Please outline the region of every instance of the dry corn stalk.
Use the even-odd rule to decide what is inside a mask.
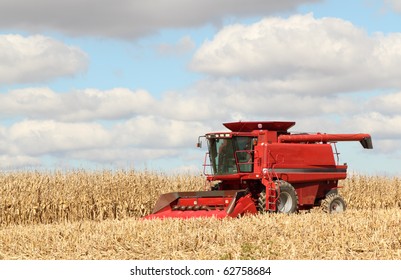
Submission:
[[[0,225],[19,224],[29,224],[92,220],[119,219],[130,217],[139,217],[150,213],[156,199],[161,193],[179,190],[200,190],[204,185],[204,179],[199,176],[187,176],[181,175],[169,176],[152,172],[137,172],[133,170],[109,171],[108,170],[92,172],[81,170],[47,173],[31,172],[16,172],[0,174]]]

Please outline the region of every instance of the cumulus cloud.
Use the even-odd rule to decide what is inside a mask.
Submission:
[[[125,89],[112,89],[108,91],[102,91],[90,89],[80,91],[82,100],[76,101],[74,107],[64,100],[70,95],[71,100],[75,100],[77,92],[57,94],[48,89],[28,89],[1,95],[9,100],[5,104],[12,104],[12,99],[18,99],[21,104],[13,108],[12,118],[17,119],[26,116],[31,116],[7,125],[0,126],[0,158],[13,160],[2,162],[2,168],[16,168],[26,166],[39,166],[52,157],[55,162],[66,163],[73,161],[90,162],[99,166],[143,166],[144,163],[162,159],[181,159],[191,165],[201,164],[203,157],[194,147],[197,137],[211,131],[226,131],[222,124],[227,121],[248,120],[292,120],[298,122],[293,131],[304,132],[352,133],[357,132],[366,132],[374,134],[374,143],[381,141],[376,151],[386,152],[397,147],[395,141],[401,122],[398,112],[390,107],[392,100],[397,98],[397,93],[380,96],[365,100],[346,96],[324,96],[291,94],[265,94],[261,91],[252,92],[234,85],[230,87],[225,82],[218,86],[213,82],[204,81],[193,86],[186,94],[178,92],[166,94],[159,99],[147,99],[150,93]],[[125,108],[120,105],[131,101],[148,102],[146,111],[140,106],[132,111],[119,112]],[[38,99],[47,105],[36,111],[31,103]],[[113,103],[101,98],[97,100],[92,98],[108,94],[115,99]],[[27,94],[27,98],[22,101],[18,94]],[[381,114],[381,105],[384,110],[392,115]],[[108,106],[103,110],[102,101],[107,102]],[[92,113],[88,115],[90,111],[90,104],[94,105]],[[69,110],[75,110],[76,116],[72,114]],[[205,89],[211,90],[205,95]],[[380,105],[375,108],[373,102]]]
[[[193,146],[196,140],[197,136],[204,134],[207,129],[207,126],[197,121],[186,121],[174,120],[152,115],[145,116],[147,115],[130,119],[124,122],[117,124],[113,133],[119,137],[115,140],[118,146],[125,146],[129,145],[138,147],[159,149],[160,148],[183,148]]]
[[[8,135],[9,140],[15,145],[18,146],[20,151],[26,155],[39,155],[57,153],[63,153],[67,151],[89,148],[104,147],[110,144],[111,140],[107,132],[100,124],[94,123],[63,123],[50,120],[41,121],[35,120],[27,120],[16,123],[9,128]]]
[[[372,136],[374,144],[375,153],[384,153],[393,156],[401,156],[401,151],[399,141],[401,134],[401,115],[399,114],[387,115],[385,108],[377,108],[377,110],[368,111],[369,106],[366,106],[367,112],[353,115],[352,118],[346,119],[342,121],[342,126],[352,130],[359,129],[370,133]]]
[[[47,156],[55,157],[61,162],[67,162],[71,160],[81,160],[93,162],[98,164],[141,163],[158,158],[180,156],[180,152],[188,148],[193,148],[198,136],[208,131],[209,127],[195,118],[191,120],[189,116],[177,118],[163,111],[165,107],[165,100],[156,100],[147,92],[143,90],[134,91],[124,88],[116,88],[103,91],[95,89],[87,89],[63,93],[57,93],[48,88],[27,88],[14,90],[0,95],[0,116],[3,121],[10,119],[12,123],[5,126],[0,126],[0,156],[20,158],[18,162],[10,164],[10,168],[19,166],[24,161],[30,166],[41,162],[40,158]],[[168,105],[174,107],[173,101]],[[190,114],[186,110],[183,115]]]
[[[354,115],[352,119],[345,122],[343,122],[349,126],[363,128],[372,132],[378,139],[397,140],[401,138],[401,115],[398,114],[390,116],[380,112],[381,111],[371,111],[366,113]]]
[[[14,169],[24,168],[31,167],[37,167],[41,165],[41,160],[38,158],[29,156],[21,155],[0,155],[0,167],[2,170],[9,169],[7,170]]]
[[[388,116],[392,116],[400,114],[401,102],[401,92],[394,92],[396,93],[383,94],[376,96],[372,98],[368,101],[368,109],[371,111],[380,111],[383,115]]]
[[[251,25],[242,25],[238,24],[225,27],[210,41],[205,42],[195,55],[191,64],[192,69],[219,77],[238,78],[246,82],[257,81],[265,86],[269,91],[289,93],[318,94],[365,90],[383,87],[388,88],[401,86],[398,67],[401,62],[401,34],[395,33],[387,35],[379,34],[369,35],[363,30],[344,20],[336,18],[325,18],[317,19],[311,14],[305,15],[295,15],[288,18],[268,18]]]
[[[49,81],[56,78],[75,75],[86,70],[88,63],[87,55],[82,51],[75,47],[66,45],[61,42],[48,37],[39,35],[24,37],[20,35],[0,35],[0,84],[8,84],[25,83]]]
[[[232,16],[239,17],[261,15],[294,9],[300,4],[317,2],[320,0],[284,0],[280,1],[270,0],[222,0],[218,1],[210,0],[199,1],[191,0],[167,0],[142,1],[120,0],[117,5],[115,1],[105,0],[76,0],[64,1],[40,0],[34,1],[12,0],[3,0],[0,5],[0,27],[39,32],[45,30],[58,31],[77,36],[93,36],[123,38],[135,38],[157,32],[159,30],[169,28],[184,28],[200,26],[212,22],[219,22],[226,16]]]
[[[103,123],[102,121],[94,122],[74,122],[46,119],[29,119],[17,121],[7,126],[0,126],[0,159],[4,159],[0,167],[6,169],[33,166],[41,166],[45,159],[53,158],[55,162],[66,163],[76,160],[90,162],[96,165],[128,166],[132,164],[139,165],[159,158],[177,158],[182,156],[183,151],[189,148],[194,149],[197,137],[209,130],[207,126],[198,121],[186,121],[172,120],[156,115],[150,111],[139,116],[133,116]],[[14,160],[5,161],[10,158]]]
[[[4,118],[10,118],[20,116],[43,119],[50,118],[63,121],[74,121],[108,120],[128,118],[136,114],[144,113],[154,106],[155,101],[149,93],[143,90],[134,91],[124,88],[116,88],[109,90],[102,91],[97,89],[91,89],[79,90],[67,93],[58,93],[48,88],[25,88],[11,91],[0,95],[0,115]]]

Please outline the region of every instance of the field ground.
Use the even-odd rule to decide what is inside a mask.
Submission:
[[[322,213],[311,213],[288,215],[264,215],[223,220],[211,219],[148,221],[132,218],[122,220],[90,221],[43,225],[45,224],[23,226],[19,225],[9,226],[0,230],[0,259],[177,259],[332,259],[401,259],[401,209],[379,210],[350,210],[343,214],[333,215]]]
[[[7,174],[0,174],[0,259],[105,259],[109,260],[136,259],[173,259],[177,260],[200,259],[286,259],[306,259],[310,260],[335,259],[383,260],[401,259],[401,202],[400,178],[391,178],[353,175],[342,184],[346,187],[340,190],[348,204],[347,212],[332,215],[321,212],[317,209],[292,215],[270,214],[220,220],[214,219],[160,220],[144,221],[139,218],[149,212],[160,193],[176,190],[193,190],[203,186],[202,178],[182,175],[170,176],[152,173],[128,171],[91,173],[80,172],[43,174],[35,172]]]

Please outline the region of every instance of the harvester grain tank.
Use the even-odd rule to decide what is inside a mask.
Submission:
[[[294,134],[287,131],[296,124],[288,121],[250,121],[248,122],[234,122],[222,124],[231,131],[207,133],[203,136],[199,137],[198,146],[203,142],[199,141],[204,137],[207,141],[208,147],[203,166],[206,179],[211,185],[210,190],[194,192],[174,192],[161,195],[154,208],[152,213],[144,218],[150,219],[154,218],[235,217],[247,214],[252,214],[268,212],[291,213],[301,210],[307,210],[317,206],[322,207],[324,211],[331,213],[344,211],[346,207],[345,201],[338,193],[338,182],[347,176],[347,164],[339,164],[336,142],[345,141],[359,141],[365,149],[373,149],[371,135],[362,133],[352,134],[299,133]]]

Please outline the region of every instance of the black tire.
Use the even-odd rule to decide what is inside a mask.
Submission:
[[[262,212],[262,214],[267,212],[266,209],[266,193],[264,189],[262,192],[260,192],[257,203],[257,209],[261,214]]]
[[[277,213],[283,213],[288,214],[296,212],[298,209],[298,196],[293,186],[287,182],[281,180],[276,182],[279,186],[279,197],[277,201],[276,210]],[[264,190],[259,194],[257,209],[262,213],[266,212],[266,194]]]
[[[298,196],[295,189],[292,185],[287,182],[283,181],[279,180],[281,181],[278,181],[280,190],[279,197],[277,203],[277,212],[280,213],[285,213],[287,214],[296,212],[298,209]]]
[[[321,206],[323,211],[327,213],[340,213],[345,211],[346,209],[346,204],[344,200],[340,195],[333,193],[328,195],[327,195],[325,199],[322,202]]]

